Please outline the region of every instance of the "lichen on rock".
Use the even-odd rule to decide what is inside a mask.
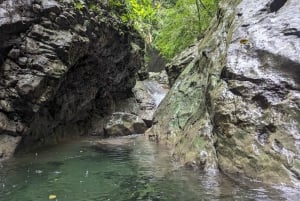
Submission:
[[[202,170],[219,169],[230,175],[238,175],[267,183],[299,184],[300,179],[299,158],[300,115],[299,104],[299,79],[300,67],[299,52],[300,42],[298,33],[300,29],[300,15],[292,11],[300,8],[297,0],[293,0],[280,4],[281,1],[255,1],[245,0],[227,1],[220,1],[220,8],[206,35],[201,41],[198,47],[197,61],[188,63],[173,85],[169,93],[158,109],[155,115],[154,125],[149,133],[156,136],[159,141],[169,143],[174,149],[174,155],[188,165],[195,166]]]

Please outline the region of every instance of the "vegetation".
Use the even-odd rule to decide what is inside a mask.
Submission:
[[[152,37],[152,32],[153,26],[155,26],[158,22],[158,13],[161,6],[161,4],[157,2],[150,0],[127,0],[127,9],[128,11],[126,16],[122,16],[123,21],[129,21],[133,22],[135,28],[141,33],[145,40],[147,44],[151,44],[153,40]]]
[[[181,51],[201,37],[208,26],[217,9],[218,0],[123,0],[127,8],[127,14],[122,16],[123,21],[132,22],[137,30],[142,34],[147,44],[158,49],[165,58],[170,59],[177,53]]]
[[[218,0],[178,0],[174,6],[169,8],[164,9],[161,13],[160,19],[162,19],[160,22],[159,30],[154,42],[156,46],[166,58],[171,58],[177,53],[181,51],[190,45],[203,35],[216,11],[217,10]]]
[[[190,45],[198,39],[202,37],[217,9],[218,1],[220,0],[108,0],[108,5],[119,14],[124,22],[133,24],[134,26],[144,38],[146,43],[146,47],[153,47],[159,50],[162,56],[168,59],[172,58],[177,53],[181,51]],[[75,7],[79,10],[85,7],[94,10],[98,9],[95,5],[86,0],[73,0]]]

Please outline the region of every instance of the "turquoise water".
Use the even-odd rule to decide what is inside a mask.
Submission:
[[[299,194],[288,191],[278,190],[258,184],[234,182],[222,175],[206,176],[200,173],[180,168],[171,160],[166,149],[146,140],[142,137],[135,138],[123,138],[104,140],[100,141],[96,139],[84,139],[44,149],[36,152],[19,155],[12,159],[4,162],[0,166],[0,201],[49,201],[49,195],[56,195],[56,201],[134,201],[138,200],[149,201],[186,201],[211,200],[297,200]]]

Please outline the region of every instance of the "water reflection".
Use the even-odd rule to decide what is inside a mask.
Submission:
[[[107,200],[116,201],[157,200],[161,201],[218,200],[222,201],[237,200],[297,200],[300,192],[293,189],[283,188],[274,189],[257,183],[244,182],[234,182],[225,176],[217,174],[207,175],[179,168],[178,164],[170,160],[167,149],[145,140],[142,136],[134,139],[128,138],[111,139],[98,141],[93,139],[89,139],[57,146],[41,151],[37,154],[33,153],[20,155],[2,164],[0,171],[0,200],[11,201],[37,201],[48,200],[49,195],[56,195],[58,201],[101,201]]]

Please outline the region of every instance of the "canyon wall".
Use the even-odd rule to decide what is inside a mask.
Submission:
[[[136,73],[143,64],[143,41],[133,28],[120,20],[118,12],[110,8],[108,4],[97,1],[88,1],[84,4],[77,4],[73,1],[64,0],[60,1],[52,0],[1,0],[0,5],[0,116],[0,157],[6,157],[12,153],[17,143],[28,144],[35,146],[57,142],[62,139],[74,136],[87,134],[91,125],[92,115],[104,116],[113,101],[127,98],[132,95],[131,90],[135,84]]]
[[[220,8],[204,38],[200,42],[197,49],[197,54],[190,54],[188,50],[169,65],[167,70],[171,70],[172,78],[176,77],[173,72],[180,72],[169,93],[156,112],[152,129],[147,132],[151,137],[155,136],[156,140],[169,144],[173,149],[174,156],[188,166],[210,173],[220,170],[232,176],[244,177],[269,183],[299,184],[300,178],[300,54],[300,13],[294,11],[300,9],[300,3],[296,0],[273,0],[253,1],[249,0],[235,1],[222,0],[220,4]],[[192,55],[189,60],[185,55]]]

